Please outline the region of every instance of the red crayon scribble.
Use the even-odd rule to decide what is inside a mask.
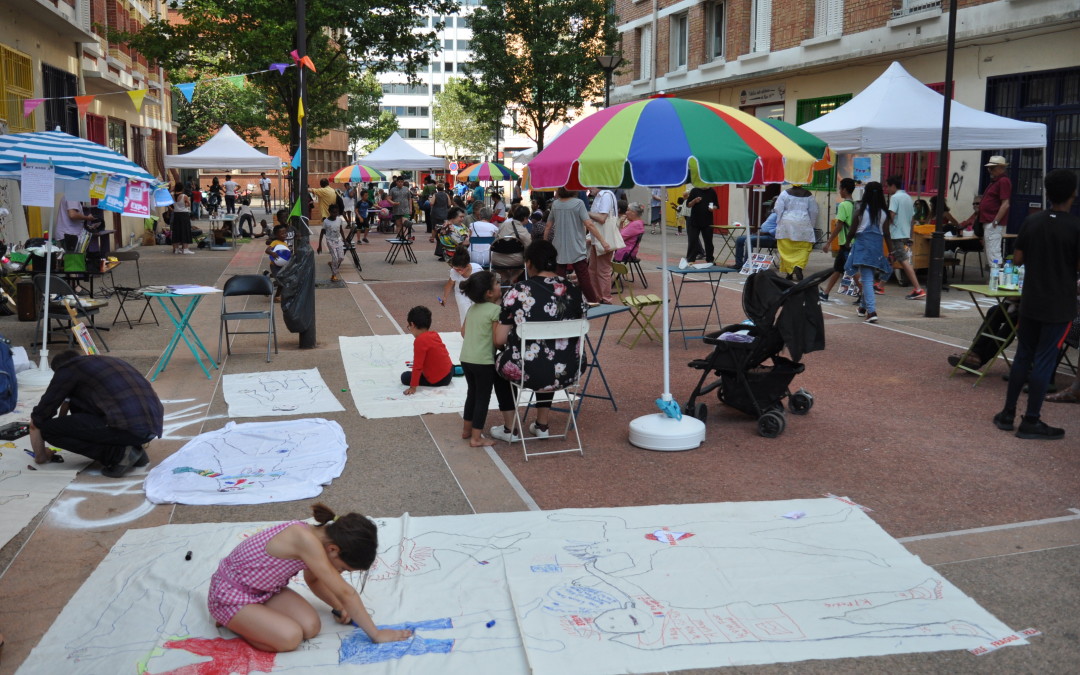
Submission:
[[[256,672],[268,673],[273,670],[276,653],[257,650],[241,638],[226,639],[222,638],[203,639],[191,638],[182,640],[168,641],[163,646],[168,649],[180,649],[196,655],[211,657],[211,661],[184,666],[158,675],[247,675]]]

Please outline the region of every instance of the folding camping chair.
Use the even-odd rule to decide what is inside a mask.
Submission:
[[[550,433],[544,438],[526,436],[523,432],[524,428],[520,405],[514,408],[515,418],[515,428],[519,430],[520,438],[526,461],[531,457],[536,456],[577,452],[583,456],[583,449],[576,421],[576,399],[580,394],[581,377],[579,368],[577,377],[572,384],[558,391],[564,391],[568,400],[568,405],[566,426],[561,434]],[[515,331],[520,340],[518,368],[520,373],[525,373],[526,367],[527,343],[545,340],[576,339],[577,362],[584,362],[584,348],[589,328],[588,318],[546,322],[525,322],[516,326]],[[552,439],[564,438],[568,439],[572,427],[577,445],[570,448],[532,452],[528,448],[528,443],[546,442]],[[536,392],[523,385],[521,381],[510,380],[516,403],[521,404],[522,392],[527,389],[529,393],[526,409],[534,404]]]
[[[643,334],[651,340],[662,341],[659,331],[652,322],[654,318],[662,308],[663,301],[660,297],[653,294],[638,295],[634,292],[632,283],[629,279],[629,272],[626,263],[612,262],[612,270],[615,275],[615,290],[622,304],[630,308],[630,321],[616,342],[620,342],[635,325],[640,329],[628,346],[631,350]]]

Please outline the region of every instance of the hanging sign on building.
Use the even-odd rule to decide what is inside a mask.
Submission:
[[[784,102],[786,91],[786,84],[773,85],[758,87],[744,89],[740,91],[740,106],[749,106],[761,104]]]

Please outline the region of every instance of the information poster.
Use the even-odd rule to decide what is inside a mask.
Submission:
[[[23,206],[31,206],[51,208],[55,205],[55,171],[52,165],[39,165],[23,163],[22,168],[21,186],[22,202]]]

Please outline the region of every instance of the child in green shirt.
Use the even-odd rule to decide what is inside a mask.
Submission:
[[[513,441],[521,435],[513,432],[515,403],[509,382],[497,374],[494,359],[494,328],[499,322],[501,292],[497,277],[489,271],[480,271],[473,274],[461,282],[461,289],[474,304],[468,310],[462,330],[464,339],[460,357],[467,385],[467,395],[463,413],[464,424],[461,438],[470,439],[470,447],[482,447],[489,444],[482,437],[491,395],[494,388],[504,420],[503,428],[493,427],[491,432],[494,437]]]

